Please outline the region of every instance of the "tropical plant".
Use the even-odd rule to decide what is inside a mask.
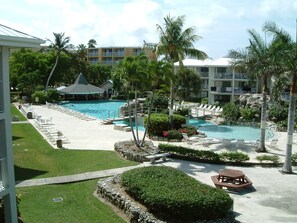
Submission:
[[[236,122],[238,119],[240,115],[239,108],[235,103],[231,102],[229,103],[228,103],[224,106],[223,110],[222,115],[225,119],[227,121]]]
[[[48,77],[45,87],[45,91],[47,91],[50,80],[58,64],[59,58],[61,53],[63,52],[67,53],[67,48],[69,48],[70,37],[65,37],[64,35],[66,34],[62,33],[53,33],[55,38],[54,41],[49,40],[51,44],[50,43],[49,49],[55,50],[54,51],[56,55],[56,59],[51,71]]]
[[[274,47],[276,52],[273,56],[274,60],[281,68],[281,73],[285,73],[291,77],[290,91],[289,108],[288,117],[287,140],[286,152],[285,161],[282,170],[285,173],[292,173],[292,163],[291,159],[292,153],[293,135],[295,123],[296,97],[297,72],[297,62],[296,64],[297,56],[297,43],[293,41],[291,37],[287,32],[282,29],[278,28],[276,24],[272,22],[267,22],[264,26],[264,30],[270,34],[272,34],[274,39],[276,43]]]
[[[157,24],[157,30],[159,34],[159,42],[156,48],[156,55],[164,55],[166,60],[170,61],[172,68],[172,72],[170,80],[170,124],[173,129],[173,111],[174,89],[174,82],[175,78],[174,71],[174,63],[178,61],[182,67],[182,62],[187,55],[200,59],[204,59],[208,56],[202,51],[195,49],[193,45],[195,41],[200,39],[201,37],[194,34],[195,29],[194,27],[190,27],[183,30],[185,20],[185,16],[179,16],[175,18],[169,15],[164,18],[164,25],[163,27]]]
[[[279,72],[278,68],[275,64],[273,55],[277,52],[275,52],[275,46],[276,42],[274,40],[269,43],[266,42],[266,38],[262,38],[261,35],[254,30],[249,28],[248,32],[249,36],[249,46],[242,50],[231,50],[229,54],[231,58],[233,58],[232,64],[236,67],[240,68],[248,74],[262,79],[263,84],[263,88],[262,95],[263,99],[261,113],[261,121],[260,140],[260,144],[258,150],[260,152],[266,152],[265,143],[266,116],[267,106],[268,80],[275,74]],[[265,32],[265,29],[262,30]]]
[[[96,48],[94,47],[98,44],[97,43],[95,39],[90,39],[88,42],[88,48]]]
[[[177,87],[175,90],[179,100],[180,105],[183,100],[188,100],[190,99],[192,95],[196,95],[200,92],[201,88],[201,80],[199,76],[192,70],[186,68],[182,69],[179,69],[177,75]]]

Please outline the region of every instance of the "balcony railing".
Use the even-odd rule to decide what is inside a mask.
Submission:
[[[234,94],[239,94],[252,93],[256,93],[256,88],[244,89],[245,88],[236,87],[235,86],[233,90],[232,87],[211,87],[211,92],[214,93],[230,93],[234,92]]]
[[[215,73],[214,76],[214,78],[219,79],[232,79],[233,78],[233,74],[231,73]]]
[[[112,57],[113,53],[112,55],[112,52],[104,52],[103,51],[102,56]]]
[[[209,72],[199,72],[200,76],[203,77],[209,77]]]
[[[91,57],[98,57],[98,52],[93,52],[95,53],[89,53],[88,56]]]
[[[248,79],[248,75],[247,74],[239,73],[235,73],[234,75],[234,79],[240,79],[240,80],[244,79]]]

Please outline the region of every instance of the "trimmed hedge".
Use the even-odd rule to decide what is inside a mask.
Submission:
[[[217,219],[225,217],[233,204],[233,201],[225,191],[209,186],[200,182],[180,171],[170,167],[151,166],[147,167],[138,168],[124,172],[122,175],[122,183],[126,191],[134,198],[145,205],[148,209],[151,212],[158,217],[167,221],[182,222],[192,222],[196,220],[213,219]]]
[[[195,150],[187,148],[181,146],[177,146],[168,144],[159,144],[158,146],[160,150],[164,151],[165,152],[172,152],[180,155],[187,156],[196,157],[202,160],[207,160],[215,162],[220,162],[220,155],[216,153],[211,151],[199,150]]]
[[[147,131],[149,136],[163,136],[163,132],[166,131],[168,131],[170,128],[170,122],[169,115],[165,114],[155,113],[150,115],[150,123]],[[180,115],[173,115],[173,119],[174,129],[179,129],[184,124],[186,124],[186,118]],[[145,121],[146,123],[146,119],[145,117]]]
[[[249,160],[249,156],[247,154],[240,152],[235,152],[229,151],[231,152],[224,152],[220,153],[220,158],[225,161],[238,162],[244,162]]]

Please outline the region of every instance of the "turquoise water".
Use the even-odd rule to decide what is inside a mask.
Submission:
[[[255,127],[243,126],[238,126],[218,125],[207,125],[199,127],[199,130],[207,135],[207,137],[213,138],[226,139],[236,139],[253,140],[258,140],[260,136],[260,129]],[[270,130],[266,130],[266,138],[269,139],[274,137],[274,133]]]
[[[196,127],[202,132],[206,134],[208,138],[231,139],[258,140],[260,135],[260,129],[255,127],[241,126],[215,125],[211,122],[205,121],[206,120],[189,119],[188,124],[192,126]],[[119,118],[119,108],[126,103],[123,101],[92,101],[90,102],[72,102],[64,104],[62,106],[82,113],[102,120],[109,118]],[[269,139],[275,137],[274,132],[270,130],[266,130],[266,138]],[[115,123],[125,124],[129,125],[129,121],[116,121]],[[144,131],[144,127],[139,125],[139,130]]]
[[[118,118],[119,116],[119,110],[121,106],[125,104],[125,101],[90,101],[86,102],[70,102],[62,105],[62,106],[75,111],[94,117],[103,120],[109,118]]]
[[[117,124],[125,124],[129,126],[130,126],[130,124],[129,120],[121,120],[119,121],[115,121],[112,123]],[[140,125],[138,125],[138,130],[142,131],[146,131],[145,130],[144,126]],[[135,122],[133,122],[133,126],[135,127]]]

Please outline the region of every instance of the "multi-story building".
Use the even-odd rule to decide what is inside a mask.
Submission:
[[[102,64],[113,65],[112,66],[118,63],[118,62],[126,57],[131,56],[137,56],[141,53],[144,52],[147,56],[153,60],[156,60],[156,57],[152,50],[148,49],[144,49],[140,47],[103,47],[99,48],[88,48],[87,53],[87,60],[91,63],[98,63]]]
[[[216,102],[223,103],[234,101],[240,95],[246,93],[258,93],[258,83],[255,81],[254,83],[250,83],[247,74],[242,73],[238,73],[231,65],[231,58],[221,58],[214,60],[208,59],[204,60],[188,59],[184,59],[183,63],[185,67],[191,69],[199,75],[201,79],[201,94],[194,97],[199,98],[208,98],[209,105]],[[178,62],[174,65],[178,68]]]

